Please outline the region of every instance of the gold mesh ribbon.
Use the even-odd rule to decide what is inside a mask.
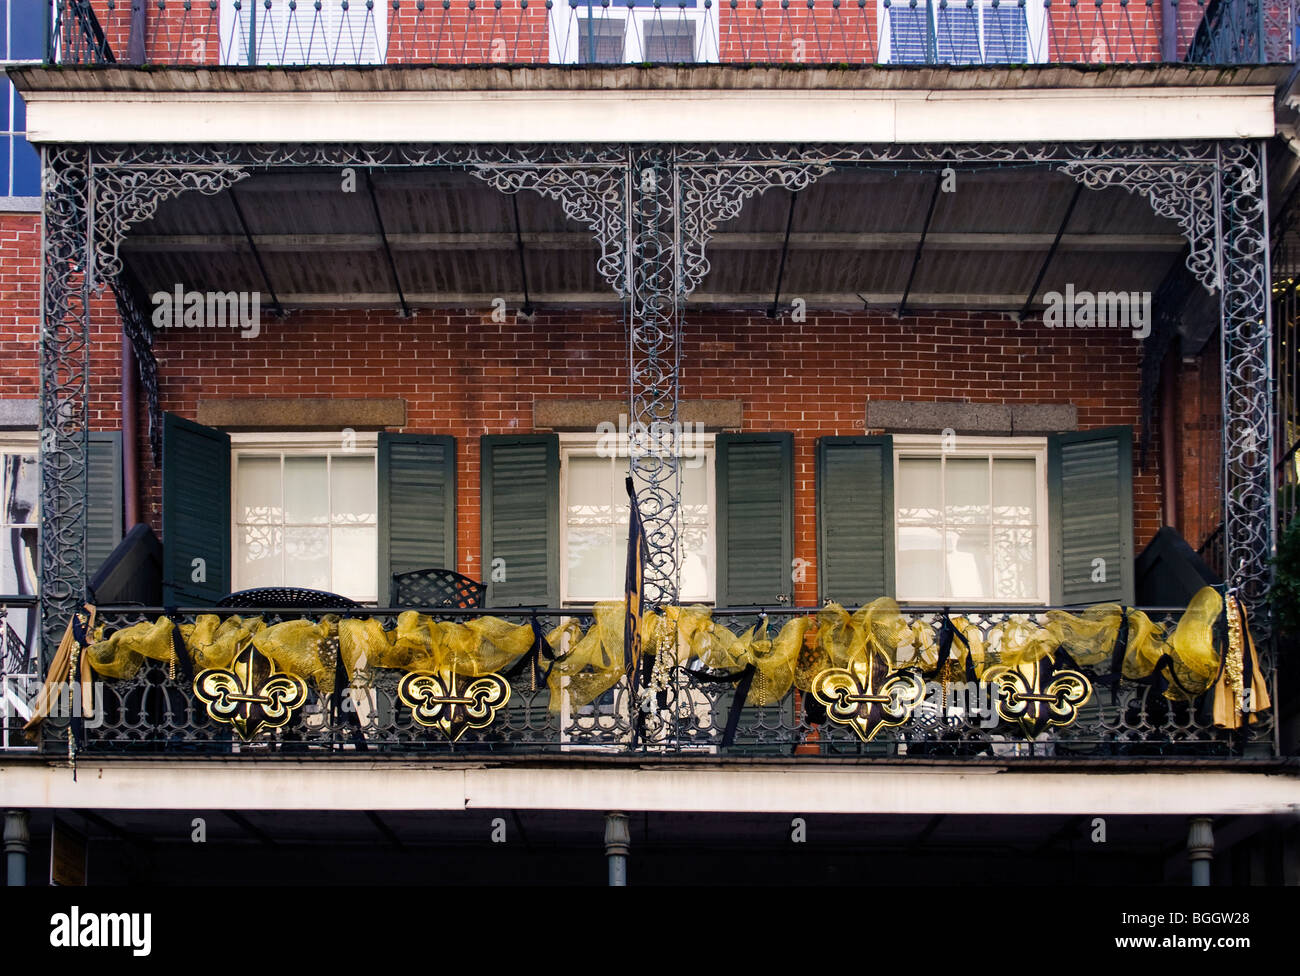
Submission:
[[[567,645],[568,651],[561,651],[548,677],[550,711],[559,713],[566,687],[571,707],[575,708],[590,704],[615,685],[625,673],[624,644],[625,602],[605,601],[596,604],[593,611],[594,622],[584,635],[577,620],[570,620],[551,631],[547,638],[552,648],[559,650]]]
[[[1269,709],[1271,705],[1266,683],[1261,672],[1253,640],[1247,625],[1245,612],[1235,594],[1229,594],[1225,603],[1228,644],[1220,673],[1214,687],[1212,714],[1215,727],[1235,730],[1257,721],[1257,713]],[[1250,663],[1250,683],[1246,683],[1246,663]]]
[[[1222,683],[1222,707],[1215,719],[1234,729],[1231,715],[1246,716],[1268,707],[1268,695],[1243,613],[1229,611],[1230,656],[1222,668],[1213,633],[1225,602],[1213,587],[1197,592],[1173,632],[1167,633],[1141,611],[1105,603],[1074,613],[1056,610],[1012,615],[992,630],[986,644],[978,627],[965,617],[949,618],[956,633],[941,680],[964,680],[967,664],[980,680],[989,666],[1031,666],[1063,648],[1079,666],[1108,670],[1122,624],[1127,617],[1127,641],[1120,669],[1127,680],[1145,680],[1163,666],[1172,680],[1164,693],[1170,699],[1191,699]],[[290,620],[269,626],[259,617],[200,615],[179,631],[196,670],[229,667],[237,652],[250,641],[281,670],[310,681],[324,694],[333,691],[335,653],[341,656],[349,682],[368,684],[373,668],[453,673],[472,678],[506,670],[530,650],[534,639],[533,628],[489,615],[457,623],[406,610],[390,631],[378,619],[324,615],[318,620]],[[736,676],[752,665],[756,669],[748,701],[762,706],[782,700],[794,686],[807,692],[815,676],[828,668],[848,668],[873,662],[890,670],[911,666],[934,675],[940,653],[932,625],[922,619],[909,623],[894,600],[882,597],[851,613],[839,604],[829,604],[813,616],[792,617],[771,637],[766,619],[737,635],[714,619],[706,606],[672,607],[642,615],[643,648],[665,658],[656,663],[664,668],[697,664],[713,671]],[[590,704],[624,677],[624,601],[605,601],[595,605],[592,624],[585,631],[576,619],[569,619],[547,635],[558,656],[548,678],[551,711],[559,711],[564,693],[573,708]],[[104,640],[101,627],[81,658],[84,665],[107,678],[135,677],[146,658],[173,665],[172,620],[162,617],[119,630]],[[1255,677],[1249,697],[1241,686],[1245,655],[1250,653]]]

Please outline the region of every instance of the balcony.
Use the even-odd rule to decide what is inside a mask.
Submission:
[[[474,758],[549,754],[922,760],[1269,758],[1273,752],[1271,714],[1232,730],[1215,726],[1217,690],[1210,684],[1189,687],[1184,655],[1196,621],[1172,638],[1184,611],[1168,608],[1130,611],[1120,632],[1116,612],[1097,630],[1102,614],[1018,608],[878,608],[875,617],[840,615],[836,608],[748,608],[677,617],[677,632],[648,624],[643,689],[632,709],[622,659],[622,608],[619,604],[600,630],[590,613],[564,609],[499,611],[499,618],[521,626],[516,654],[476,670],[462,647],[458,663],[438,673],[451,684],[433,695],[427,672],[357,663],[358,635],[392,649],[433,620],[447,623],[446,644],[471,631],[461,623],[494,610],[429,609],[399,622],[400,610],[366,608],[323,617],[321,610],[177,610],[168,619],[199,626],[212,640],[184,631],[198,674],[192,679],[171,655],[170,639],[136,642],[146,657],[101,643],[89,653],[94,667],[121,675],[95,674],[90,712],[83,713],[76,687],[56,695],[39,743],[45,753],[100,759],[162,755],[184,758]],[[256,651],[270,650],[302,692],[277,719],[270,706],[253,725],[221,719],[198,691],[220,635],[243,625],[259,633]],[[885,653],[883,671],[856,670],[869,685],[841,693],[820,674],[828,647],[852,648],[855,634]],[[135,625],[138,635],[164,617],[161,609],[101,607],[96,618],[102,640]],[[230,664],[232,675],[259,673],[231,701],[270,701],[266,657],[258,667]],[[1038,666],[1026,666],[1025,650],[1041,639],[1052,641]],[[507,697],[475,687],[485,673],[509,689]],[[336,685],[341,647],[349,676]],[[1173,667],[1154,661],[1175,646]],[[519,656],[537,632],[550,637]],[[11,746],[22,742],[10,712]],[[410,684],[422,672],[425,691]],[[1018,687],[1021,677],[1042,688]]]
[[[48,0],[52,27],[46,46],[46,63],[77,64],[120,62],[191,66],[497,65],[658,63],[693,64],[928,65],[963,67],[1048,64],[1113,65],[1188,62],[1224,65],[1294,62],[1297,18],[1293,0],[874,0],[767,0],[455,0],[149,0],[133,12],[128,0]]]

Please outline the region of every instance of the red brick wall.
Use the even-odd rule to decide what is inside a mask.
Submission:
[[[796,554],[813,564],[795,599],[816,603],[814,446],[817,436],[862,434],[867,399],[1003,402],[1074,402],[1082,428],[1128,423],[1137,431],[1140,344],[1124,333],[1049,330],[1036,323],[945,312],[902,320],[868,314],[812,314],[804,325],[769,321],[762,313],[691,314],[685,328],[682,397],[743,400],[746,431],[790,430],[796,434]],[[533,323],[492,323],[489,309],[423,313],[405,321],[388,312],[310,312],[267,323],[257,340],[224,331],[159,333],[163,408],[193,418],[199,398],[304,396],[401,397],[408,401],[408,431],[453,434],[458,442],[459,569],[481,577],[479,534],[479,434],[532,431],[533,400],[626,397],[626,339],[616,316],[603,312],[542,313]],[[1135,539],[1143,545],[1160,525],[1156,445],[1152,445],[1147,468],[1135,476]],[[146,514],[157,529],[160,519],[158,472],[146,472]],[[107,417],[116,410],[114,382],[96,385],[95,406]]]
[[[33,214],[0,214],[0,358],[5,366],[0,371],[0,398],[32,398],[38,395],[39,379],[37,352],[39,333],[40,298],[40,216]]]

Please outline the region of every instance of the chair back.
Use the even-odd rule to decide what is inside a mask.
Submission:
[[[486,585],[455,571],[441,568],[428,568],[393,575],[390,605],[405,607],[431,607],[477,608],[482,606],[486,593]]]

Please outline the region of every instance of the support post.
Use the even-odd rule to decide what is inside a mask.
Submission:
[[[627,857],[630,846],[629,820],[626,814],[621,812],[608,812],[605,818],[605,833],[604,837],[605,851],[608,862],[608,886],[627,886]]]
[[[1201,887],[1211,885],[1211,869],[1214,847],[1212,821],[1209,817],[1191,818],[1187,844],[1188,855],[1191,866],[1192,879],[1191,885]]]
[[[30,846],[29,821],[29,813],[25,810],[11,809],[5,811],[4,819],[3,838],[6,857],[7,885],[20,887],[27,886],[27,863]]]
[[[42,672],[48,665],[72,614],[85,598],[85,566],[88,440],[90,247],[87,231],[87,203],[90,193],[90,156],[85,146],[45,147],[43,163],[44,183],[41,334],[40,345],[40,464]]]

